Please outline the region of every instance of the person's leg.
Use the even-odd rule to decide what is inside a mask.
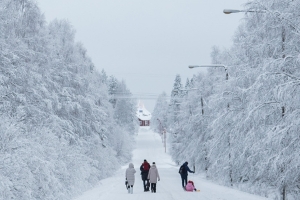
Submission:
[[[184,183],[185,181],[184,188],[187,184],[187,176],[188,175],[184,176]]]
[[[131,185],[130,189],[130,193],[133,194],[133,185]]]
[[[185,176],[181,175],[182,185],[183,189],[185,187],[184,184],[184,177]]]
[[[156,192],[156,183],[154,183],[153,190],[155,194]]]
[[[148,178],[147,180],[147,184],[146,182],[147,186],[146,187],[146,191],[149,191],[150,183]]]
[[[154,183],[151,183],[151,192],[154,192]]]
[[[144,191],[146,191],[146,181],[147,180],[143,179]]]

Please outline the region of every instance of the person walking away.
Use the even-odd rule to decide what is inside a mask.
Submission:
[[[195,172],[193,171],[191,171],[188,166],[188,162],[187,161],[180,167],[179,172],[181,176],[182,182],[182,186],[184,190],[186,190],[185,185],[186,187],[187,183],[188,172],[193,173]]]
[[[150,165],[147,161],[146,158],[140,167],[141,172],[141,176],[143,181],[144,188],[144,192],[149,191],[149,187],[150,185],[148,177],[149,169],[150,169]]]
[[[133,193],[133,188],[135,180],[135,176],[136,170],[134,169],[134,165],[131,163],[130,163],[128,168],[126,170],[125,177],[128,182],[128,193],[134,194]]]
[[[157,180],[160,181],[160,177],[155,163],[154,161],[149,171],[148,178],[150,181],[151,187],[151,191],[152,193],[156,193],[156,186]]]
[[[194,185],[193,181],[189,180],[187,183],[186,187],[186,191],[193,192],[193,191],[197,191],[197,190]]]

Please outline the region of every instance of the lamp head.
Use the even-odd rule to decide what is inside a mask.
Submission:
[[[223,13],[228,14],[242,12],[240,10],[226,9],[225,10],[224,8]]]

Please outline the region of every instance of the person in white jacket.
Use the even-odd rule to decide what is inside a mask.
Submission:
[[[148,178],[150,181],[151,187],[151,191],[152,193],[156,193],[156,186],[157,180],[160,181],[160,177],[156,166],[155,163],[154,161],[150,169],[148,174]]]
[[[128,169],[127,167],[125,177],[128,182],[128,188],[127,186],[128,192],[129,193],[133,194],[133,188],[135,181],[135,176],[136,170],[134,169],[134,165],[131,163],[130,162]]]

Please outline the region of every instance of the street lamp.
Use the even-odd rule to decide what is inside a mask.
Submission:
[[[254,10],[242,10],[228,9],[224,9],[223,12],[225,14],[229,14],[243,12],[266,12],[263,10],[256,11]]]
[[[223,67],[225,69],[226,75],[226,80],[228,80],[228,75],[227,66],[226,66],[222,64],[214,64],[210,65],[193,65],[187,66],[191,69],[199,67],[203,67],[205,68],[208,67]]]
[[[223,67],[225,70],[226,76],[226,80],[228,80],[228,75],[227,66],[222,64],[213,64],[211,65],[190,65],[189,68],[192,69],[198,67]],[[229,133],[228,143],[229,141],[229,162],[231,166],[231,151],[230,149],[231,136]],[[228,14],[236,12],[242,12],[238,10],[230,10],[226,9],[228,10],[224,10],[224,13]],[[232,186],[232,168],[230,168],[229,177],[230,175],[231,184]],[[203,100],[201,96],[202,115],[204,114],[203,105]],[[227,106],[229,109],[229,102]],[[203,133],[202,125],[201,128],[201,129]],[[206,166],[206,170],[207,172],[207,168]]]
[[[224,8],[223,13],[228,14],[234,13],[243,12],[242,10],[237,10],[229,9],[225,9]]]
[[[223,12],[225,14],[237,13],[242,12],[253,12],[262,13],[266,13],[266,10],[256,10],[258,11],[250,10],[242,10],[228,9],[224,9]],[[283,105],[282,110],[282,118],[285,114],[285,108]],[[290,57],[286,57],[284,54],[283,57],[283,58],[287,59],[288,58]],[[284,40],[284,38],[281,39]],[[283,32],[284,34],[284,29]]]

